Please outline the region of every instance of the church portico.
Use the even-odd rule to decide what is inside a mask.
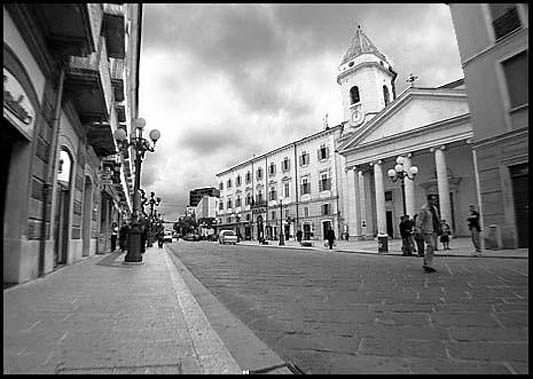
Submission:
[[[467,237],[469,233],[466,220],[468,216],[468,206],[476,202],[477,190],[474,173],[474,165],[470,147],[465,139],[448,144],[417,150],[407,153],[401,150],[393,151],[377,160],[368,162],[362,162],[354,168],[348,169],[348,177],[358,178],[358,183],[349,186],[349,196],[355,199],[354,204],[359,204],[358,208],[352,205],[351,225],[359,224],[355,234],[349,233],[354,240],[371,238],[386,234],[390,237],[399,238],[399,227],[400,217],[403,213],[403,196],[400,185],[390,181],[385,172],[394,167],[398,156],[403,156],[405,166],[417,166],[418,172],[414,180],[405,179],[405,200],[407,213],[412,218],[425,203],[428,194],[437,195],[441,218],[446,220],[455,236]],[[361,186],[361,178],[372,181],[373,186]],[[360,228],[364,221],[366,225],[366,233]],[[374,202],[366,201],[374,197]]]

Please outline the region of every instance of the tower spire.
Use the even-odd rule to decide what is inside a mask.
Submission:
[[[357,28],[354,36],[349,47],[346,52],[341,63],[341,65],[361,54],[368,53],[373,53],[381,59],[387,61],[387,60],[384,54],[380,52],[368,37],[363,31],[360,24],[357,24],[356,28]]]

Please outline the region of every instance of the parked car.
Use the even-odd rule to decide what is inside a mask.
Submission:
[[[221,230],[219,234],[219,243],[222,244],[226,244],[226,243],[235,245],[238,241],[238,238],[234,230]]]
[[[173,238],[173,230],[167,229],[165,230],[164,231],[163,242],[172,242]]]
[[[189,241],[199,241],[200,239],[200,238],[197,234],[193,233],[188,233],[183,237],[182,237],[184,240]]]

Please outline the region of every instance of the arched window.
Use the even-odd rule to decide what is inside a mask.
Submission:
[[[351,100],[351,104],[355,104],[361,101],[360,100],[359,90],[357,86],[355,86],[350,89]]]
[[[385,84],[383,87],[383,93],[385,105],[386,107],[390,102],[390,97],[388,88]]]

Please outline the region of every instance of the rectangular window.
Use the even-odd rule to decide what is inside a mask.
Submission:
[[[331,190],[331,181],[326,172],[325,174],[321,174],[321,178],[319,182],[319,190],[322,191],[327,190]]]
[[[221,201],[219,204],[219,210],[223,210],[223,204]]]
[[[251,173],[248,171],[246,174],[246,175],[245,179],[247,184],[251,182]]]
[[[245,199],[245,205],[250,205],[251,203],[251,196],[252,195],[248,194]]]
[[[241,176],[239,176],[241,175],[237,176],[236,181],[236,186],[241,186]]]
[[[317,151],[318,157],[319,160],[323,160],[328,158],[329,154],[329,148],[324,144],[325,145],[321,145],[320,149]]]
[[[330,213],[330,209],[329,204],[323,204],[322,207],[322,215],[329,215]]]
[[[305,151],[301,153],[300,160],[300,166],[304,166],[308,164],[309,162],[309,155]]]
[[[227,202],[227,207],[228,209],[232,208],[232,201],[230,198]]]
[[[241,205],[241,199],[242,198],[238,197],[236,199],[236,207],[240,207]]]
[[[276,169],[275,164],[273,163],[271,163],[269,167],[269,175],[275,175]]]
[[[520,53],[503,62],[502,65],[506,81],[508,93],[509,95],[511,108],[526,104],[528,103],[528,63],[527,50]]]
[[[288,171],[290,168],[290,160],[288,158],[284,158],[282,165],[282,170],[284,171]]]
[[[256,196],[257,204],[261,204],[263,202],[263,198],[262,193],[260,193]]]
[[[277,212],[273,211],[271,213],[271,219],[274,220],[276,219],[276,213]]]
[[[309,183],[307,178],[303,178],[302,180],[301,189],[301,193],[304,194],[308,194],[311,192],[310,189],[310,183]]]
[[[232,187],[232,183],[231,179],[228,179],[227,183],[227,187],[228,189]]]
[[[308,207],[304,207],[304,217],[309,217],[309,209]]]
[[[220,190],[223,190],[224,187],[223,182],[220,182],[219,187]]]
[[[272,189],[269,193],[269,200],[276,200],[277,198],[277,191],[274,189]]]
[[[508,3],[499,3],[497,4],[489,4],[492,18],[492,22],[495,34],[496,40],[500,39],[521,27],[521,23],[516,4]]]
[[[385,191],[385,196],[384,194],[385,200],[386,201],[392,201],[393,199],[392,195],[392,191]]]
[[[290,197],[290,183],[284,183],[284,197]]]
[[[260,167],[257,171],[257,179],[262,179],[263,175],[262,173],[262,169]]]

